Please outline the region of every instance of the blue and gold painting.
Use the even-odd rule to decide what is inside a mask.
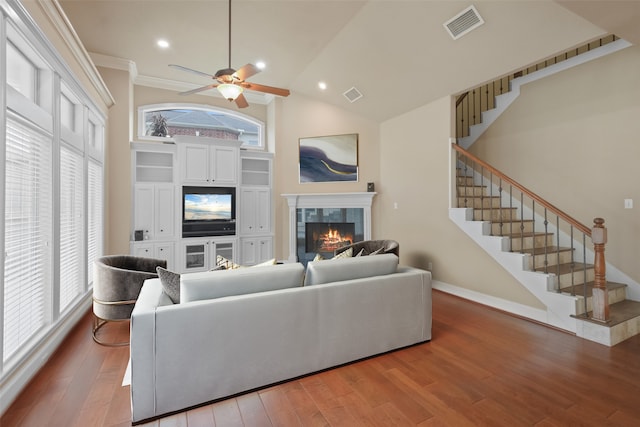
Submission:
[[[358,134],[348,134],[342,135],[303,138],[299,138],[299,170],[301,183],[348,181],[358,181]]]

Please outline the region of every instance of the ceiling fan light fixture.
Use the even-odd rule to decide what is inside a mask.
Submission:
[[[243,89],[241,86],[233,84],[225,83],[226,84],[221,84],[217,86],[218,90],[224,98],[230,101],[234,101],[243,91]]]

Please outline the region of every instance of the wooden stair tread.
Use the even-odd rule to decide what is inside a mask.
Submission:
[[[595,267],[591,264],[587,264],[576,262],[574,263],[566,263],[552,266],[547,268],[548,272],[561,275],[570,273],[573,271],[577,273],[585,270],[585,265],[587,270]],[[545,268],[540,266],[533,271],[540,272],[544,272]]]
[[[635,318],[640,317],[640,301],[624,300],[610,305],[609,309],[610,321],[606,323],[601,322],[580,316],[573,316],[578,319],[586,321],[606,327],[612,327]],[[592,312],[586,313],[590,318]]]
[[[607,290],[613,290],[621,288],[627,287],[627,285],[622,283],[612,282],[607,281],[606,284]],[[585,296],[585,289],[584,284],[577,284],[572,288],[576,296]],[[588,298],[592,296],[593,288],[595,284],[594,280],[586,283],[586,297]],[[572,294],[572,289],[571,285],[566,287],[562,288],[561,287],[560,292]]]
[[[494,211],[501,210],[515,210],[518,208],[516,207],[504,207],[500,206],[502,207],[485,207],[483,208],[473,207],[474,210],[484,211],[486,210],[487,211],[496,210]]]
[[[547,254],[553,254],[559,252],[563,252],[572,251],[576,248],[566,247],[548,246],[546,247],[540,247],[524,249],[521,251],[515,251],[513,252],[525,253],[531,255],[545,255],[545,248]]]
[[[519,238],[533,237],[546,236],[552,235],[555,233],[543,232],[535,231],[537,232],[517,232],[510,234],[505,234],[500,237]]]

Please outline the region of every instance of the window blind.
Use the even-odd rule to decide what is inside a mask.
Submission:
[[[90,160],[88,164],[88,192],[87,196],[88,220],[88,228],[87,232],[88,236],[87,253],[88,284],[90,288],[93,283],[93,264],[95,260],[103,254],[103,241],[102,237],[103,223],[103,169],[102,165]]]
[[[60,153],[60,285],[59,289],[60,297],[60,312],[64,311],[74,299],[83,293],[85,285],[84,280],[84,208],[83,195],[84,191],[83,170],[83,156],[65,146],[61,146]]]
[[[6,129],[5,252],[4,295],[3,361],[7,360],[51,320],[50,308],[52,283],[51,272],[52,195],[51,180],[51,136],[24,122],[14,115],[8,114]]]

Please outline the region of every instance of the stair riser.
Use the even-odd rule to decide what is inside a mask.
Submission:
[[[470,186],[474,185],[474,178],[469,176],[458,176],[457,175],[456,180],[457,185],[462,186],[466,185]]]
[[[548,253],[546,257],[547,263],[547,268],[550,269],[554,266],[571,262],[572,258],[572,254],[571,251],[562,251],[558,253],[554,252]],[[528,270],[532,270],[535,268],[540,268],[544,266],[545,260],[545,254],[538,255],[529,257],[529,261],[527,265]]]
[[[513,222],[498,222],[492,222],[491,225],[492,235],[500,236],[501,235],[509,235],[519,233],[521,232],[526,233],[533,231],[533,221]],[[520,226],[523,226],[523,229],[521,230]]]
[[[608,301],[610,305],[619,302],[626,300],[626,287],[621,288],[613,289],[608,292]],[[578,299],[576,302],[576,315],[582,314],[585,312],[584,305],[584,300],[582,297],[578,297]],[[587,297],[587,312],[593,310],[592,301],[592,297]]]
[[[553,235],[549,234],[550,235],[545,235],[526,237],[522,238],[516,237],[512,237],[511,248],[514,251],[518,251],[521,249],[527,249],[540,247],[549,246],[553,245]]]
[[[458,185],[457,190],[457,192],[458,196],[463,198],[466,197],[481,196],[486,195],[485,192],[485,187],[469,186],[462,186]]]
[[[492,209],[474,210],[473,216],[475,221],[488,221],[497,222],[501,219],[506,220],[514,219],[518,219],[517,209],[512,209],[498,208],[496,209]]]
[[[569,273],[560,275],[558,279],[560,285],[559,288],[563,288],[569,286],[573,283],[577,286],[582,285],[585,281],[588,282],[595,280],[595,273],[593,268],[588,268],[586,271],[586,281],[585,278],[585,271],[581,269],[579,271],[575,271],[573,274]],[[551,270],[550,268],[549,273],[554,273],[552,268]]]
[[[472,198],[458,197],[458,207],[470,207],[479,209],[481,208],[485,209],[492,208],[500,208],[501,201],[500,198],[495,197],[491,198],[490,197]]]

